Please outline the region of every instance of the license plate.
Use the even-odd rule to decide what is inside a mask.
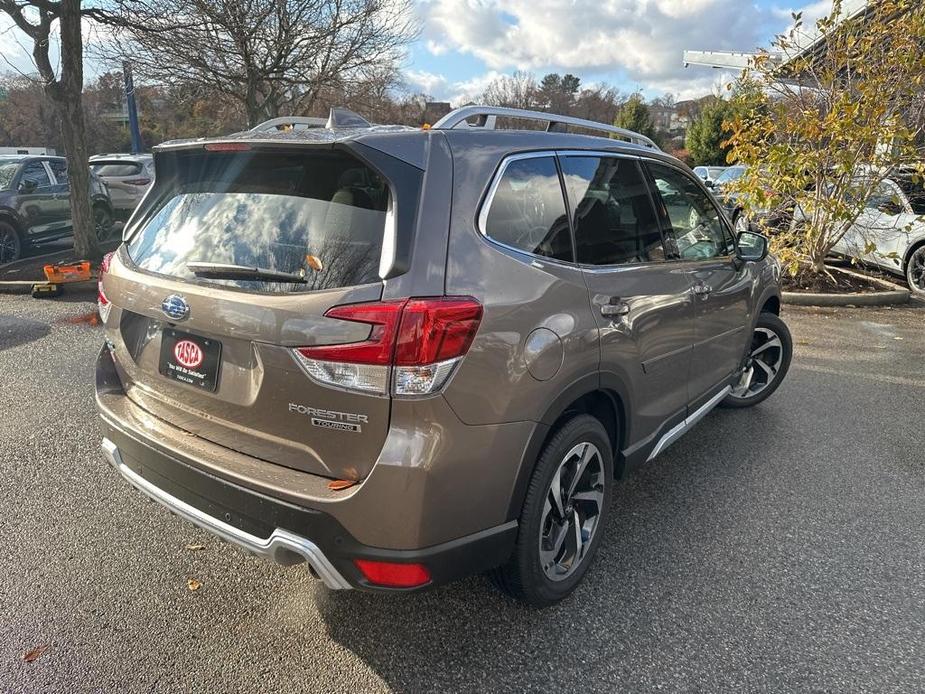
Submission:
[[[208,391],[215,391],[221,359],[221,342],[172,329],[164,329],[162,335],[159,368],[160,373],[168,378]]]

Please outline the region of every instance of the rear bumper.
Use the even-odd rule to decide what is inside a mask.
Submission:
[[[424,587],[442,584],[501,565],[510,555],[517,534],[517,522],[513,521],[447,542],[418,549],[387,549],[361,543],[331,514],[319,509],[293,503],[234,483],[204,470],[193,460],[161,446],[142,429],[119,419],[105,402],[113,396],[106,370],[112,359],[104,347],[98,366],[97,401],[102,420],[104,457],[131,485],[181,517],[234,544],[285,565],[307,562],[314,573],[331,589],[357,588],[375,590],[407,590],[380,587],[370,584],[355,565],[355,559],[425,564],[430,573],[432,581]]]

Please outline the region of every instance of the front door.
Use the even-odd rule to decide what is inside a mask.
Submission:
[[[651,162],[647,165],[657,191],[657,208],[663,223],[670,252],[678,259],[677,271],[687,273],[692,284],[694,311],[694,341],[689,389],[690,402],[696,406],[706,397],[710,396],[740,368],[749,336],[748,332],[750,297],[753,284],[744,264],[736,258],[733,236],[709,195],[690,175],[671,166]]]
[[[17,212],[25,227],[27,241],[31,241],[39,238],[47,233],[50,227],[54,227],[54,195],[53,186],[44,163],[40,160],[35,160],[27,163],[23,166],[16,184],[18,192],[16,199],[16,206]]]
[[[602,379],[616,374],[633,394],[632,428],[626,440],[634,444],[651,438],[686,415],[693,326],[691,277],[667,261],[662,236],[643,171],[635,158],[579,153],[559,155],[573,219],[577,256],[590,291],[591,307],[599,327]]]

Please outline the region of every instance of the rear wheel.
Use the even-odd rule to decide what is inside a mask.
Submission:
[[[13,226],[5,222],[0,222],[0,264],[12,262],[19,259],[22,253],[22,244],[18,233]]]
[[[786,324],[776,315],[762,311],[755,328],[741,378],[721,404],[726,407],[742,408],[756,405],[771,395],[780,385],[787,373],[792,357],[792,339]]]
[[[910,255],[906,265],[906,279],[911,290],[919,296],[925,296],[925,243],[915,248]]]
[[[610,440],[600,421],[589,415],[581,414],[569,419],[551,438],[541,453],[529,485],[519,521],[518,539],[509,563],[491,573],[495,584],[510,595],[538,607],[550,605],[566,597],[574,590],[589,568],[599,543],[611,500],[613,479],[613,466]]]
[[[102,242],[108,240],[112,231],[113,223],[113,218],[111,213],[107,208],[102,205],[97,205],[93,208],[94,220],[94,227],[96,235],[98,241]]]

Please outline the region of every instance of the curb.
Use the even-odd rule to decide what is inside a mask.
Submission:
[[[831,267],[831,270],[841,272],[852,276],[861,278],[884,287],[886,291],[870,293],[838,293],[782,292],[782,302],[786,304],[809,306],[882,306],[904,304],[909,302],[911,297],[911,291],[887,280],[855,272],[842,268]]]

